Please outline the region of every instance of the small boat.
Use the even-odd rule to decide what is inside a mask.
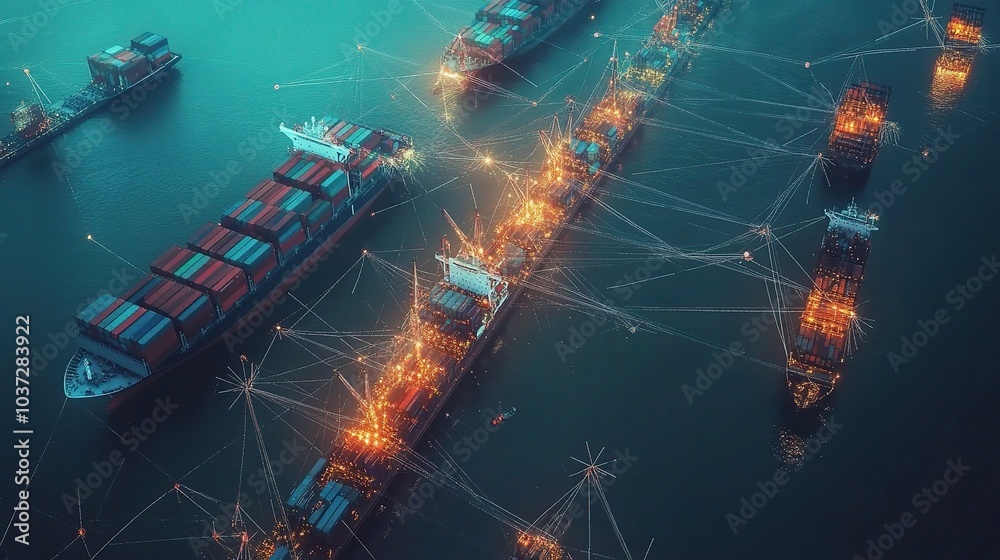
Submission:
[[[491,421],[492,425],[496,426],[501,424],[505,421],[512,417],[516,412],[516,408],[513,407],[498,415]]]

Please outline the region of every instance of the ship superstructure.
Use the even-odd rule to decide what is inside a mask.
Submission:
[[[788,359],[786,376],[795,404],[800,408],[810,407],[833,390],[840,377],[839,370],[847,354],[850,332],[856,321],[856,303],[870,249],[871,233],[877,230],[877,215],[864,213],[852,202],[845,210],[826,210],[829,224],[824,237],[814,275],[813,286],[800,319],[800,326]]]
[[[129,47],[114,46],[87,58],[92,80],[87,86],[59,102],[52,103],[27,69],[23,71],[31,85],[36,98],[34,102],[23,101],[11,114],[12,132],[0,139],[0,167],[75,126],[91,113],[132,90],[159,79],[180,61],[181,55],[170,51],[167,38],[157,34],[147,32],[133,39]]]
[[[619,82],[617,52],[612,58],[612,74],[604,97],[577,117],[572,102],[566,120],[554,119],[550,130],[539,135],[546,154],[540,172],[524,176],[516,206],[495,228],[492,240],[488,242],[478,211],[473,215],[472,234],[465,233],[445,210],[443,215],[460,243],[455,252],[446,238],[435,258],[440,267],[440,279],[427,289],[419,286],[415,267],[409,308],[403,333],[396,338],[392,355],[371,390],[358,390],[340,378],[358,402],[358,416],[338,433],[328,454],[317,461],[284,503],[289,526],[280,523],[254,554],[260,560],[337,557],[355,538],[355,534],[400,469],[402,461],[395,460],[412,450],[510,311],[531,276],[568,223],[604,179],[604,170],[613,164],[628,145],[651,104],[651,100],[664,92],[659,85],[625,86]],[[563,529],[520,532],[513,557],[522,560],[556,560],[566,557],[557,541]],[[680,41],[691,42],[707,28],[710,17],[693,19],[698,25]],[[709,16],[717,10],[718,2],[697,2]],[[665,77],[682,67],[674,61],[666,67]]]
[[[826,156],[832,160],[834,167],[848,174],[867,172],[877,157],[883,126],[885,126],[891,91],[891,87],[866,81],[850,86],[845,90],[836,111],[828,149]]]
[[[79,349],[67,366],[64,379],[65,394],[72,399],[113,395],[156,374],[167,372],[216,342],[252,310],[258,301],[285,292],[298,267],[309,257],[332,250],[333,244],[361,218],[387,187],[400,179],[399,165],[411,154],[412,142],[406,135],[328,118],[280,130],[290,137],[296,150],[272,175],[253,186],[244,198],[225,210],[218,223],[207,224],[183,246],[174,246],[151,264],[151,273],[119,297],[103,295],[77,315]],[[311,132],[323,130],[317,137]]]

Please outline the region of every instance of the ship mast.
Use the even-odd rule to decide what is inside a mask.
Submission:
[[[25,68],[23,71],[29,82],[38,100],[40,106],[44,109],[46,104],[51,105],[52,103],[41,87],[31,75],[29,69]],[[43,103],[42,98],[43,96],[46,103]]]
[[[613,104],[617,105],[618,75],[619,71],[618,62],[617,39],[614,39],[613,52],[611,60],[611,77],[608,88],[607,97],[611,98]]]
[[[474,240],[470,240],[464,233],[458,225],[449,214],[446,209],[442,208],[442,213],[444,217],[461,241],[460,255],[469,255],[474,256],[478,254],[476,250],[479,243],[479,236],[481,236],[481,231],[474,232]],[[476,209],[476,222],[479,223],[479,213]],[[479,228],[482,229],[480,224]]]
[[[420,334],[419,321],[420,300],[419,295],[419,282],[417,272],[416,260],[414,259],[412,267],[413,276],[412,295],[412,304],[410,322],[411,336],[415,339],[414,347],[414,351],[419,364],[421,342]]]

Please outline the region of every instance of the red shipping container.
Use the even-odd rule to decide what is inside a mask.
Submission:
[[[274,189],[273,192],[269,193],[268,200],[263,201],[272,206],[277,206],[280,201],[298,190],[284,185],[280,185],[279,188]]]
[[[156,277],[151,274],[148,274],[142,278],[142,279],[127,290],[120,298],[124,300],[128,300],[131,298],[139,291],[152,281]]]
[[[181,291],[181,285],[178,284],[168,279],[165,279],[161,286],[153,292],[147,295],[147,297],[143,298],[143,302],[147,302],[153,305],[159,305],[168,300]]]
[[[347,127],[337,134],[337,137],[344,141],[357,131],[360,127],[356,125],[352,125],[349,127]]]
[[[296,154],[288,159],[288,160],[277,169],[274,172],[275,175],[283,175],[286,173],[299,162],[301,158],[300,155]]]
[[[239,243],[242,238],[243,237],[235,233],[226,237],[213,247],[203,249],[203,252],[209,253],[209,256],[223,261],[222,257],[231,249]]]
[[[209,251],[218,251],[231,244],[233,239],[238,239],[238,234],[235,232],[227,229],[223,229],[218,238],[214,240],[211,244],[206,244],[199,248],[202,253]]]
[[[159,307],[158,311],[168,316],[172,316],[182,313],[194,299],[191,292],[201,295],[200,292],[188,287],[186,291],[181,291],[165,301]]]
[[[297,247],[304,243],[306,239],[304,231],[300,228],[281,245],[282,254],[289,254]]]
[[[137,306],[138,308],[131,313],[127,319],[126,319],[114,329],[111,332],[112,339],[117,340],[118,336],[126,329],[145,314],[146,310]]]
[[[220,243],[225,237],[231,233],[231,230],[222,227],[216,226],[209,236],[208,236],[199,243],[195,244],[189,242],[189,246],[201,248],[206,248],[213,247]]]
[[[337,133],[347,125],[346,121],[341,120],[330,129],[327,134],[330,135],[337,135]]]
[[[338,210],[343,206],[345,202],[348,197],[348,189],[344,188],[333,196],[332,199],[333,206]]]
[[[230,266],[219,260],[209,257],[209,261],[206,266],[204,266],[194,275],[189,278],[191,282],[208,287],[212,287],[210,280],[212,276],[221,270],[225,270]]]
[[[299,182],[306,184],[310,183],[311,180],[325,169],[324,163],[318,163],[311,169],[301,177],[300,176]]]
[[[151,268],[155,267],[166,270],[172,269],[185,255],[181,248],[176,246],[169,249],[152,263]]]
[[[264,211],[263,211],[251,221],[252,228],[257,230],[264,229],[266,224],[280,214],[280,209],[270,206]]]
[[[324,165],[319,173],[310,178],[306,184],[310,186],[317,187],[322,184],[322,182],[329,178],[336,169],[331,166]]]
[[[267,192],[275,182],[270,179],[263,179],[255,185],[247,192],[246,197],[251,199],[257,200],[257,195],[264,192]]]

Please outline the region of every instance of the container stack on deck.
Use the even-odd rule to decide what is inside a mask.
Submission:
[[[843,212],[827,211],[830,223],[822,244],[814,276],[814,286],[809,295],[800,320],[800,327],[788,360],[789,369],[793,374],[804,375],[806,380],[789,378],[796,404],[805,409],[823,396],[816,380],[831,388],[839,378],[838,370],[845,358],[851,324],[855,317],[855,307],[870,249],[872,231],[876,230],[877,217],[871,214],[861,214],[853,203]]]
[[[88,63],[93,81],[112,88],[126,88],[138,82],[160,67],[171,58],[167,39],[159,34],[145,33],[131,41],[131,46],[127,49],[117,45],[88,57]]]
[[[155,261],[150,268],[155,274],[171,279],[200,291],[207,295],[222,314],[228,313],[239,301],[249,293],[249,286],[246,275],[238,268],[202,253],[196,253],[181,247],[174,247]]]
[[[420,310],[419,317],[422,323],[426,328],[424,332],[432,335],[439,332],[446,339],[455,339],[463,342],[473,340],[485,322],[487,310],[479,300],[444,283],[438,283],[431,289],[424,304]],[[455,346],[448,349],[454,350]]]
[[[397,338],[391,359],[381,367],[381,375],[365,397],[366,409],[337,435],[320,476],[307,475],[293,492],[286,511],[291,525],[277,527],[254,553],[259,560],[286,560],[291,546],[308,558],[335,558],[354,537],[356,529],[369,514],[399,468],[397,454],[413,448],[449,394],[484,349],[491,332],[512,307],[525,282],[585,198],[592,194],[604,175],[599,170],[614,163],[635,132],[649,105],[648,100],[659,93],[655,88],[611,88],[600,102],[587,108],[568,139],[555,123],[546,146],[546,160],[536,181],[526,176],[523,200],[500,222],[490,247],[480,246],[482,229],[477,216],[476,235],[463,237],[463,248],[452,258],[448,243],[443,243],[440,259],[446,276],[425,294],[414,285],[416,313],[410,317],[408,334]],[[342,523],[330,525],[326,517],[334,506],[329,499],[336,487],[332,482],[359,490],[361,496],[340,513]],[[516,558],[557,559],[558,544],[533,540],[515,554]],[[696,2],[711,14],[719,2]],[[506,8],[509,3],[495,2],[488,9]],[[704,31],[706,21],[703,17],[696,34]]]
[[[220,226],[208,224],[190,239],[187,245],[189,249],[209,256],[241,269],[250,281],[252,289],[266,278],[278,265],[274,249],[270,244]]]
[[[235,203],[226,209],[221,222],[222,226],[271,243],[284,260],[307,240],[299,214],[266,204],[258,200],[248,199],[241,203]]]
[[[333,162],[297,151],[275,170],[273,179],[261,180],[248,191],[245,199],[228,207],[217,224],[207,224],[182,247],[172,247],[150,265],[152,273],[131,288],[122,299],[101,298],[78,315],[81,351],[67,365],[65,384],[67,395],[82,397],[113,394],[135,384],[128,371],[141,377],[175,367],[187,356],[200,352],[249,313],[255,293],[273,294],[286,288],[284,271],[302,262],[326,241],[343,233],[360,216],[355,212],[369,204],[399,177],[392,161],[381,156],[398,153],[404,159],[412,145],[408,136],[348,124],[352,141],[363,147],[348,151],[347,162]],[[152,57],[162,48],[162,41],[151,35],[135,41],[146,46]],[[291,168],[309,166],[309,170],[291,172]],[[92,357],[93,371],[84,367]]]
[[[170,319],[160,314],[115,297],[104,294],[84,309],[77,317],[76,322],[81,333],[116,350],[141,358],[152,367],[161,363],[180,348],[180,341]]]
[[[209,298],[202,292],[188,286],[160,276],[147,275],[124,294],[123,299],[144,308],[157,312],[171,320],[177,332],[183,335],[182,343],[197,339],[203,330],[211,325],[216,319],[215,309]]]
[[[449,48],[453,53],[489,60],[501,60],[510,55],[524,43],[546,26],[555,12],[556,4],[555,0],[495,0],[477,12],[475,24],[461,29],[458,36]]]
[[[829,152],[836,162],[853,167],[865,168],[871,165],[877,156],[878,146],[882,126],[886,117],[892,87],[863,81],[858,84],[850,86],[843,95],[834,118],[834,125],[829,142]]]
[[[935,70],[935,77],[948,77],[963,83],[967,78],[976,53],[982,39],[982,30],[986,8],[959,3],[955,3],[946,29],[945,48],[939,57]]]

